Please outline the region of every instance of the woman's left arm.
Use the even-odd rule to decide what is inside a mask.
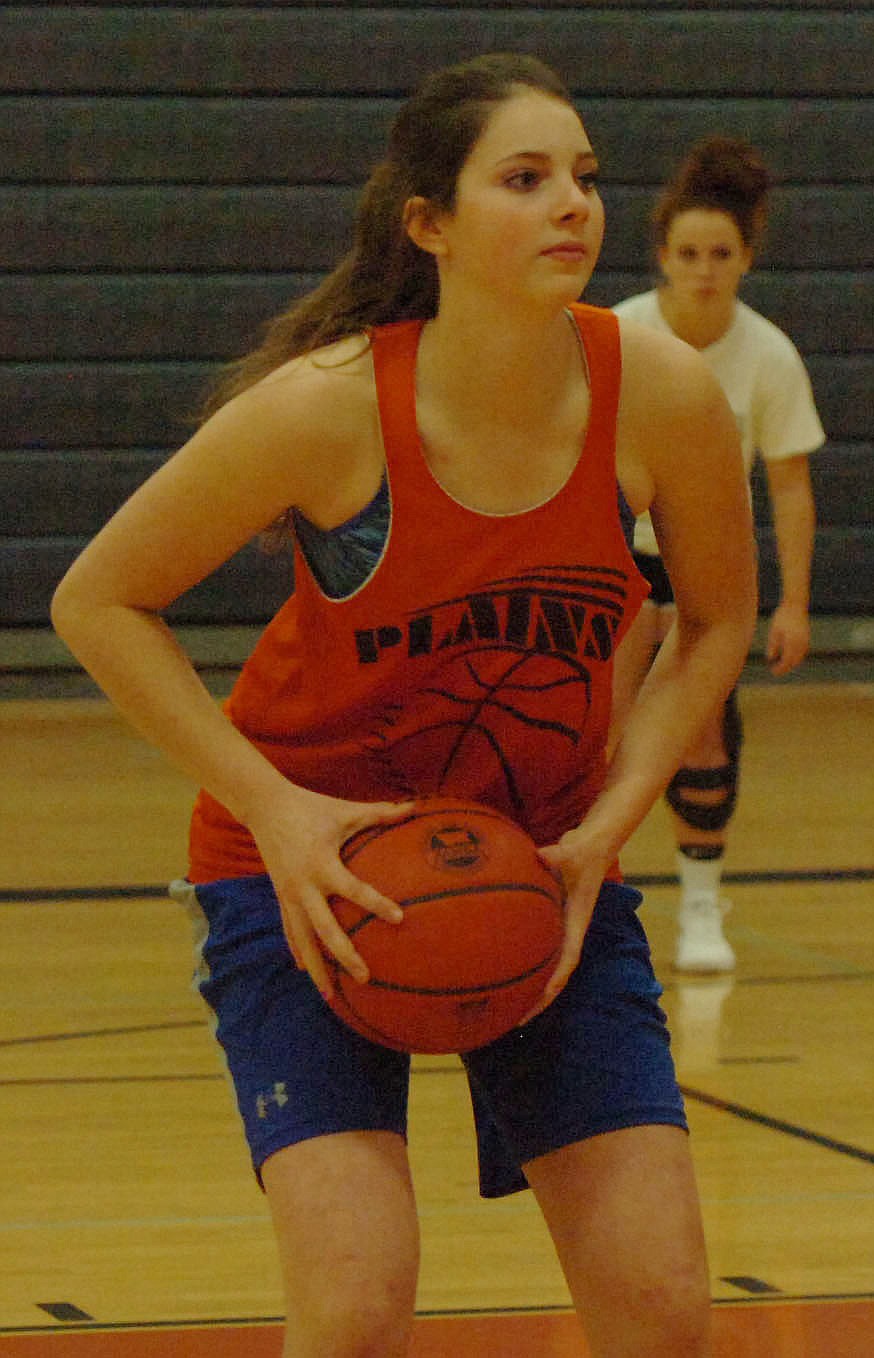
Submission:
[[[770,620],[766,650],[766,658],[773,674],[778,676],[788,673],[803,660],[809,648],[810,634],[809,611],[811,565],[813,553],[815,525],[815,508],[809,472],[809,459],[805,453],[787,458],[765,460],[780,573],[780,601]]]
[[[700,356],[678,340],[623,323],[623,381],[617,432],[617,467],[622,488],[635,514],[650,509],[661,553],[673,584],[677,617],[640,689],[609,767],[603,789],[582,823],[541,854],[563,873],[568,893],[564,949],[539,1007],[545,1007],[564,986],[576,964],[605,872],[667,785],[700,726],[731,690],[744,663],[757,616],[756,559],[750,504],[736,424],[719,385]]]

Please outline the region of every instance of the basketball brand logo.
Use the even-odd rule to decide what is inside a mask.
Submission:
[[[479,835],[469,827],[447,823],[429,834],[427,857],[432,866],[443,869],[468,871],[479,866],[485,859],[486,855],[483,843]]]

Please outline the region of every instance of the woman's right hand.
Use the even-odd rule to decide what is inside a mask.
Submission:
[[[357,981],[365,983],[370,978],[367,966],[334,915],[328,898],[339,895],[390,923],[400,923],[404,916],[399,906],[349,871],[340,858],[341,846],[350,836],[366,827],[396,820],[409,812],[413,803],[343,801],[288,784],[286,796],[272,799],[269,810],[249,819],[249,825],[279,898],[285,935],[296,964],[307,972],[326,999],[334,992],[326,951]]]

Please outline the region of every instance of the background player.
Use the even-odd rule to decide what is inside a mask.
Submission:
[[[809,594],[815,518],[807,455],[826,441],[800,353],[785,334],[738,298],[740,282],[752,264],[766,225],[767,170],[757,149],[740,140],[716,135],[694,145],[658,201],[653,217],[657,257],[663,278],[658,287],[617,304],[615,312],[682,339],[700,351],[722,385],[737,420],[747,472],[757,451],[765,461],[780,570],[781,598],[769,622],[766,655],[772,674],[785,675],[802,661],[809,647]],[[727,832],[736,804],[742,731],[735,691],[712,713],[689,749],[667,792],[675,832],[681,892],[674,966],[681,971],[722,972],[734,969],[735,954],[722,929],[721,873]],[[615,731],[619,729],[674,615],[673,593],[650,515],[637,520],[634,539],[636,559],[653,590],[618,654],[615,671]],[[716,500],[712,499],[714,532],[725,538]]]

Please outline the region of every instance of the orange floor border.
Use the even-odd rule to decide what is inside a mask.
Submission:
[[[857,1358],[874,1351],[874,1301],[810,1302],[742,1304],[718,1307],[714,1311],[714,1358]],[[83,1329],[0,1336],[0,1354],[5,1358],[244,1358],[278,1358],[281,1329],[275,1325],[215,1325],[208,1326],[136,1328],[105,1330]],[[569,1313],[418,1318],[409,1358],[523,1358],[586,1358],[587,1353],[575,1316]]]

